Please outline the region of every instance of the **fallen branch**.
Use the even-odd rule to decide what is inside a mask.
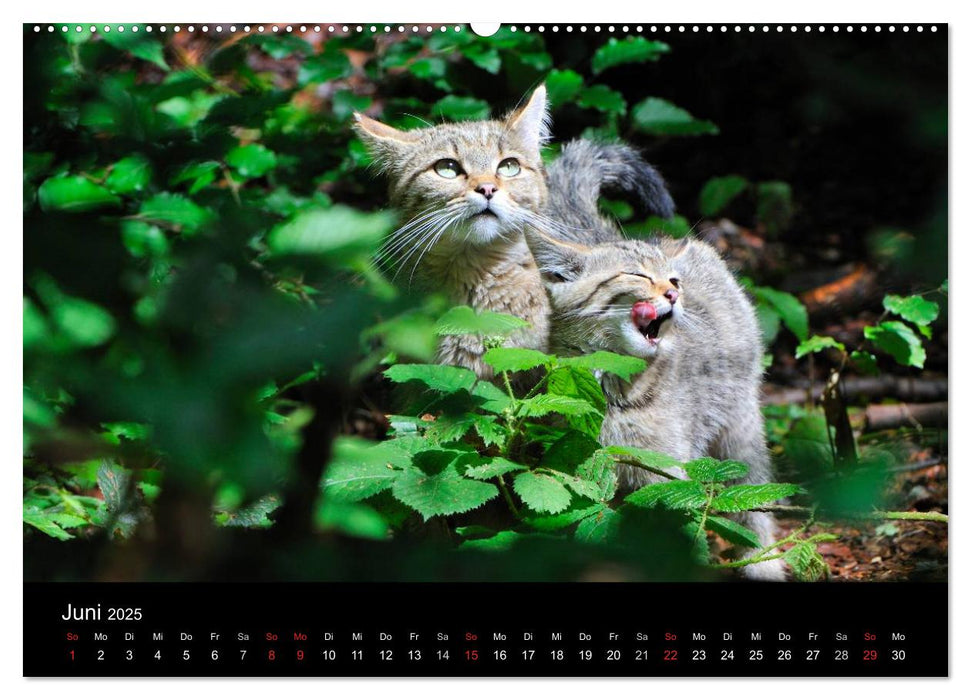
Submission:
[[[889,397],[912,402],[930,402],[946,400],[948,395],[948,381],[943,378],[921,378],[899,377],[885,375],[877,377],[852,377],[842,379],[842,389],[845,397],[849,400],[864,397],[874,400]],[[782,389],[767,392],[762,399],[763,405],[774,405],[797,404],[806,402],[808,384],[801,387]],[[813,383],[811,394],[814,400],[819,401],[825,387],[825,383]]]
[[[837,519],[844,520],[864,520],[868,521],[889,520],[903,520],[918,521],[949,522],[947,514],[933,512],[899,511],[882,511],[876,510],[869,513],[858,513],[842,515]],[[782,505],[769,505],[751,509],[758,512],[771,512],[793,517],[813,517],[817,514],[815,508],[802,506]]]
[[[948,402],[939,403],[921,404],[872,405],[867,407],[865,413],[865,431],[869,432],[892,429],[900,427],[947,427],[948,413]]]

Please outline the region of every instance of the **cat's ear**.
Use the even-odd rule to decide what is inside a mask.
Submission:
[[[382,167],[397,159],[408,149],[414,145],[416,138],[413,133],[400,130],[385,124],[355,111],[353,128],[364,143],[375,160]]]
[[[585,266],[586,260],[591,251],[590,247],[575,243],[560,241],[532,229],[527,229],[525,236],[527,244],[542,275],[545,282],[551,284],[576,280],[582,272]]]
[[[510,132],[515,133],[527,148],[538,152],[541,148],[551,137],[550,126],[550,117],[547,102],[547,93],[545,85],[541,84],[534,91],[525,105],[509,114],[506,118],[506,127]]]

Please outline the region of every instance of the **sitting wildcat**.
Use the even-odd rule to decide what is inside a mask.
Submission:
[[[546,282],[551,305],[551,350],[563,355],[579,355],[602,349],[647,359],[648,368],[628,384],[606,374],[602,382],[609,405],[601,433],[602,444],[631,445],[662,452],[683,461],[706,456],[742,461],[751,468],[744,483],[766,483],[773,479],[759,400],[762,369],[761,335],[751,303],[714,248],[696,240],[619,240],[591,246],[560,241],[531,232],[526,238]],[[741,517],[742,523],[756,532],[764,547],[775,541],[776,523],[770,513],[745,512]],[[629,491],[664,478],[635,467],[621,466],[618,473],[621,489]],[[752,579],[785,580],[781,558],[745,567],[743,573]]]
[[[546,350],[548,303],[537,268],[522,236],[525,230],[539,230],[567,240],[597,240],[618,235],[613,224],[599,215],[596,202],[602,185],[634,192],[648,211],[670,217],[674,206],[659,174],[628,147],[579,141],[566,145],[559,160],[546,173],[540,152],[550,135],[545,86],[536,88],[526,105],[500,120],[453,123],[402,131],[357,113],[355,128],[373,156],[375,164],[389,177],[391,202],[408,221],[393,234],[383,250],[384,259],[421,288],[446,292],[453,303],[510,314],[531,323],[508,339],[508,345]],[[447,336],[441,342],[438,359],[441,363],[468,367],[484,378],[491,378],[491,368],[480,360],[485,347],[477,336]]]

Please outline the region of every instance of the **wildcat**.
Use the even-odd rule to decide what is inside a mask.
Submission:
[[[547,174],[540,152],[550,136],[545,86],[540,85],[524,106],[499,120],[461,122],[403,131],[356,113],[355,129],[370,151],[377,167],[389,178],[391,203],[403,213],[406,223],[390,237],[382,252],[383,260],[421,288],[445,291],[453,303],[515,315],[531,324],[508,338],[508,345],[546,350],[548,335],[548,302],[538,271],[522,234],[527,230],[543,231],[566,240],[596,240],[617,233],[613,223],[597,214],[597,200],[601,187],[631,191],[648,211],[669,217],[675,208],[659,174],[629,147],[578,141],[568,144]],[[482,361],[483,343],[477,336],[446,336],[439,345],[439,362],[471,368],[479,377],[491,378],[491,368]]]
[[[684,461],[706,456],[742,461],[751,469],[742,482],[756,484],[773,480],[759,400],[762,372],[761,335],[751,303],[715,249],[698,240],[615,240],[589,246],[530,232],[526,238],[546,282],[551,305],[550,326],[551,350],[562,355],[579,355],[602,349],[647,359],[647,369],[627,383],[607,374],[601,380],[609,404],[601,433],[602,444],[631,445],[658,451]],[[776,522],[770,513],[745,512],[740,516],[742,523],[757,533],[764,547],[775,541]],[[618,466],[620,489],[629,491],[664,478],[636,467]],[[752,579],[785,580],[781,558],[744,567],[743,574]]]

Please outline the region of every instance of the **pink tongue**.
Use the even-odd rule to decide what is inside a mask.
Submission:
[[[636,324],[645,324],[657,318],[657,310],[653,305],[645,301],[641,301],[634,304],[631,311],[631,315],[632,321]]]

